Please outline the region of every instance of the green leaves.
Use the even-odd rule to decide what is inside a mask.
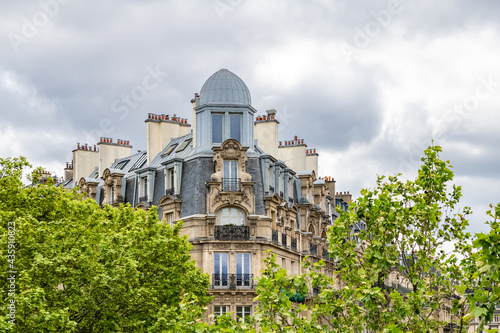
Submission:
[[[15,251],[16,287],[16,330],[24,332],[48,332],[133,331],[148,332],[183,331],[192,326],[203,316],[204,307],[211,299],[207,294],[209,279],[195,265],[190,256],[191,246],[186,238],[178,236],[182,223],[172,227],[159,221],[155,208],[146,212],[127,206],[116,209],[107,205],[102,209],[94,200],[85,200],[75,191],[69,191],[49,185],[38,185],[24,189],[20,180],[21,168],[27,165],[21,158],[17,163],[0,161],[5,176],[0,181],[0,256],[7,258],[9,223],[15,223],[16,231]],[[0,272],[0,286],[2,297],[0,330],[4,331],[15,328],[8,323],[6,300],[7,269]]]

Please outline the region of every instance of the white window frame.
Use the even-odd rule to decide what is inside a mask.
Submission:
[[[244,322],[246,318],[251,317],[252,313],[252,306],[236,306],[236,315],[238,320]]]
[[[229,262],[229,253],[227,252],[214,252],[213,254],[214,258],[213,262],[214,264],[213,268],[214,280],[214,287],[228,287],[229,285],[229,269],[230,271]],[[218,268],[216,265],[216,256],[218,256],[219,260],[218,258],[219,263]],[[227,262],[226,263],[225,268],[226,266],[225,273],[223,267],[224,269],[223,261]],[[214,277],[217,273],[219,275],[219,279],[218,280]]]
[[[229,207],[224,207],[220,209],[217,213],[217,225],[225,225],[232,224],[237,226],[241,226],[245,225],[246,218],[245,213],[242,209],[236,207],[228,206]]]

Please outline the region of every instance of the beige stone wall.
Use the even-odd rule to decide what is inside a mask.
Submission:
[[[127,157],[131,155],[131,150],[132,146],[128,145],[113,143],[99,142],[99,176],[101,177],[105,169],[110,167],[113,162],[117,159]]]
[[[291,169],[297,173],[303,170],[307,170],[306,165],[306,144],[294,146],[279,146],[278,153],[278,158],[283,161],[284,161],[287,166]]]
[[[256,122],[254,126],[254,136],[257,141],[257,145],[266,153],[278,159],[278,121],[262,121],[260,122]]]
[[[172,139],[186,135],[190,132],[191,125],[187,124],[187,121],[176,116],[149,114],[146,121],[147,142],[146,140],[147,150],[147,163],[150,164],[155,157],[161,152]]]
[[[73,150],[73,179],[76,185],[82,177],[89,177],[92,172],[93,172],[95,168],[99,166],[99,153],[96,151],[89,151],[78,149]]]

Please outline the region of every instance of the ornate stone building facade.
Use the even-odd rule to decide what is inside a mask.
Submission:
[[[350,199],[349,193],[335,194],[335,180],[330,177],[318,178],[318,154],[315,149],[308,149],[303,140],[296,137],[288,141],[278,141],[278,119],[276,109],[268,110],[265,115],[256,116],[257,111],[252,107],[250,93],[245,83],[229,70],[222,69],[211,76],[191,102],[193,106],[193,129],[187,121],[176,116],[149,114],[146,120],[147,150],[131,155],[128,141],[102,138],[97,146],[79,145],[73,152],[73,162],[66,172],[69,177],[74,176],[74,182],[68,179],[66,186],[79,185],[82,190],[101,204],[117,205],[128,202],[136,208],[147,209],[156,205],[161,218],[170,224],[182,220],[184,224],[183,233],[193,245],[192,256],[198,266],[211,277],[210,292],[215,296],[207,315],[232,312],[243,319],[252,314],[255,307],[255,278],[262,268],[262,261],[268,250],[277,255],[278,261],[291,274],[302,273],[300,263],[307,254],[314,260],[325,259],[325,274],[333,274],[333,263],[328,256],[326,231],[336,217],[335,206],[339,205],[346,210]]]

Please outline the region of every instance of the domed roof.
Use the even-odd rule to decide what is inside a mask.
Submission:
[[[209,104],[251,105],[251,99],[249,90],[245,83],[238,76],[226,69],[221,69],[212,75],[203,85],[200,92],[200,105]]]

